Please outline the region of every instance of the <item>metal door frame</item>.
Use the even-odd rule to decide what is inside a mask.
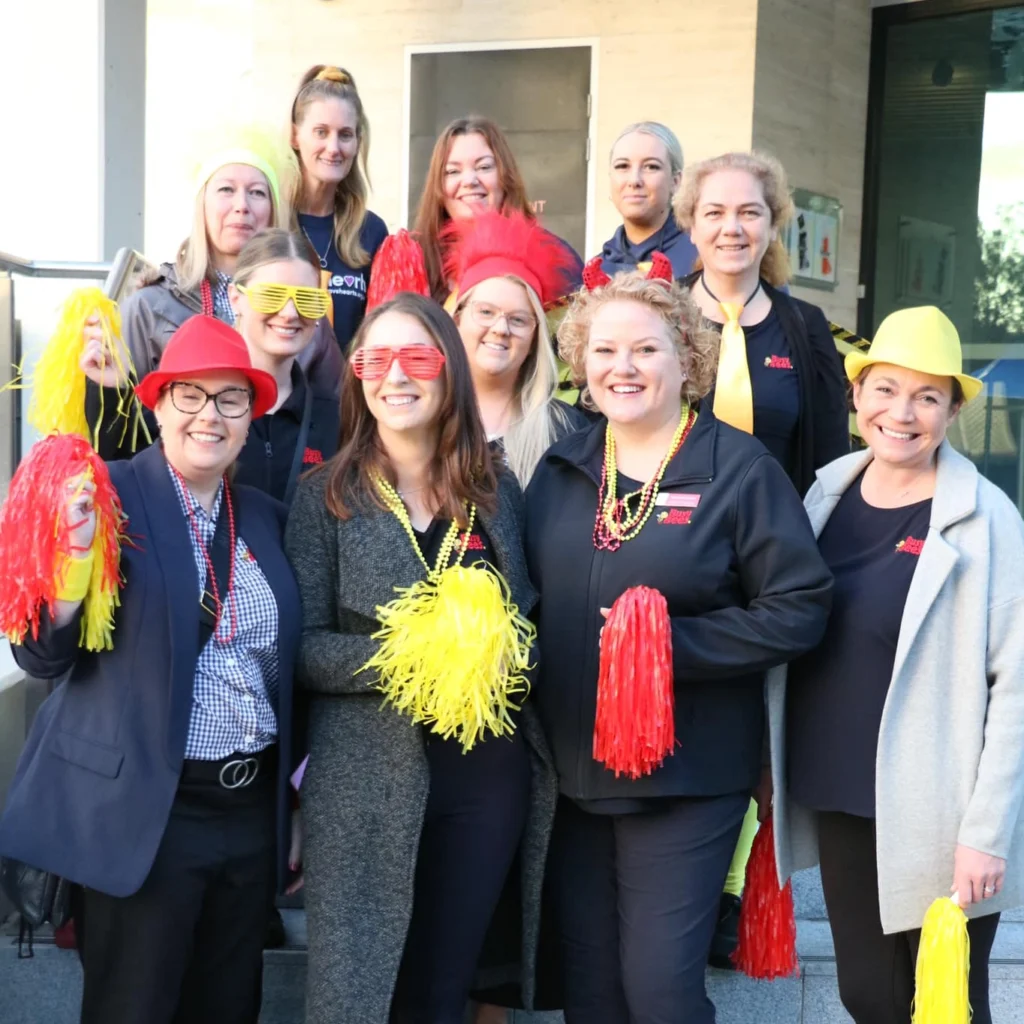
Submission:
[[[590,74],[589,91],[591,101],[588,128],[588,150],[590,157],[587,162],[585,217],[585,254],[595,250],[594,232],[596,169],[597,121],[598,103],[599,37],[570,37],[566,38],[428,44],[406,45],[404,58],[402,164],[401,169],[401,224],[408,226],[409,214],[411,99],[411,66],[413,56],[430,53],[450,53],[567,48],[590,48]]]

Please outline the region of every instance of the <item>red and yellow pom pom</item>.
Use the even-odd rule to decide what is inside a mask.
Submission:
[[[740,971],[755,979],[770,980],[799,975],[799,969],[796,951],[796,924],[791,881],[780,888],[775,854],[773,821],[770,816],[757,833],[748,862],[739,925],[739,944],[732,958]]]
[[[407,230],[402,229],[384,239],[372,262],[366,307],[368,311],[394,298],[401,292],[411,292],[424,296],[430,296],[430,290],[423,252],[419,244]]]
[[[639,586],[628,589],[614,602],[604,626],[600,648],[600,662],[593,746],[593,757],[617,774],[637,779],[659,767],[675,748],[674,689],[670,624],[666,599],[657,590]]]
[[[912,1024],[969,1024],[971,1014],[968,989],[970,946],[966,915],[954,899],[943,897],[935,900],[929,908],[923,922],[917,959]]]
[[[53,434],[36,443],[16,470],[6,499],[0,511],[0,632],[19,644],[28,632],[37,638],[41,612],[44,605],[52,616],[55,603],[69,585],[69,574],[83,566],[72,567],[71,523],[67,522],[68,484],[72,481],[92,480],[96,527],[91,549],[91,565],[79,643],[92,652],[111,648],[114,610],[119,603],[119,563],[123,524],[123,511],[105,464],[82,436]]]

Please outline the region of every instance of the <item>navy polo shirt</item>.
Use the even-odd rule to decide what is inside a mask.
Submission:
[[[337,252],[333,241],[334,221],[333,215],[319,216],[299,213],[298,218],[299,224],[321,259],[321,265],[331,275],[327,287],[332,297],[334,310],[334,332],[344,353],[365,314],[367,293],[370,277],[370,265],[354,268],[343,262]],[[384,220],[367,210],[360,233],[360,241],[371,260],[388,233]]]
[[[869,505],[861,495],[862,474],[843,494],[819,538],[819,549],[834,577],[832,611],[824,637],[817,648],[794,661],[789,668],[787,690],[787,785],[794,800],[813,810],[839,812],[871,818],[875,813],[875,767],[879,729],[892,674],[905,603],[928,531],[931,509],[931,499],[898,508],[880,508]]]

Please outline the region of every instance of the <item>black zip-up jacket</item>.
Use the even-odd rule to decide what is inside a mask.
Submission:
[[[716,420],[710,409],[702,408],[686,442],[665,470],[656,510],[638,535],[614,552],[594,550],[593,535],[605,434],[604,421],[554,444],[540,463],[527,491],[526,550],[531,577],[542,595],[537,614],[541,672],[533,695],[555,757],[562,793],[575,800],[719,795],[752,789],[759,777],[764,723],[763,672],[811,649],[822,637],[831,604],[832,577],[821,557],[800,499],[780,465],[755,438]],[[602,607],[610,607],[623,590],[642,583],[664,594],[671,618],[677,747],[660,768],[640,780],[618,779],[592,756]]]

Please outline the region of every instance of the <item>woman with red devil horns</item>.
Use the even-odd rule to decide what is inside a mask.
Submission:
[[[779,464],[754,437],[718,421],[704,403],[713,381],[715,340],[660,254],[646,277],[637,270],[610,278],[593,264],[559,331],[560,349],[588,403],[608,418],[555,444],[540,462],[527,493],[527,554],[530,573],[542,594],[538,622],[541,665],[535,700],[555,758],[561,792],[548,864],[561,939],[567,1024],[710,1024],[716,1015],[705,991],[704,973],[722,888],[751,793],[759,780],[764,722],[763,672],[813,647],[825,630],[832,580],[818,552],[798,495]]]

